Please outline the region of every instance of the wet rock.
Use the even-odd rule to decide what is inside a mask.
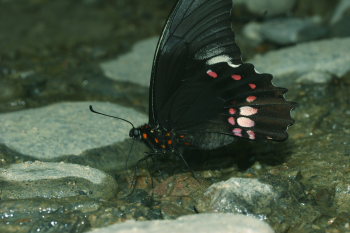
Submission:
[[[284,45],[308,41],[320,38],[325,35],[327,31],[325,27],[321,26],[320,21],[322,20],[318,17],[313,18],[309,18],[305,19],[297,18],[280,18],[274,19],[264,22],[261,26],[261,33],[263,38],[269,41],[282,45]]]
[[[304,43],[279,50],[270,52],[264,55],[259,55],[249,61],[254,64],[258,71],[263,72],[272,73],[275,77],[274,82],[279,85],[290,85],[296,82],[304,82],[305,79],[297,79],[301,76],[307,77],[306,74],[315,72],[328,74],[328,77],[334,76],[339,78],[344,76],[350,69],[349,62],[350,64],[350,38],[343,38],[341,39],[333,39]],[[325,76],[321,76],[321,81],[313,79],[312,80],[318,82],[324,82],[329,80]],[[311,78],[307,78],[305,81],[309,82]]]
[[[0,176],[1,188],[0,199],[3,200],[11,199],[42,198],[59,198],[77,196],[87,196],[93,198],[103,198],[107,199],[114,196],[117,189],[117,185],[113,178],[103,172],[93,168],[76,164],[58,163],[49,163],[36,161],[10,165],[8,168],[0,168]]]
[[[30,156],[39,159],[48,160],[57,158],[66,155],[80,155],[85,151],[105,146],[124,141],[129,135],[130,125],[122,121],[100,116],[89,112],[89,105],[92,105],[99,111],[127,119],[137,125],[145,123],[147,119],[146,115],[140,113],[132,109],[109,103],[99,102],[67,102],[52,105],[42,108],[32,109],[9,113],[0,114],[0,143],[5,145],[21,154]]]
[[[196,215],[189,215],[181,217],[175,220],[163,220],[138,222],[132,221],[114,225],[100,229],[91,230],[90,233],[98,233],[121,232],[129,232],[131,228],[133,232],[138,233],[147,233],[145,232],[154,233],[162,232],[177,233],[188,233],[192,232],[211,233],[213,232],[218,233],[273,233],[274,231],[264,222],[249,216],[226,214],[200,214]]]
[[[154,55],[158,39],[158,37],[154,37],[141,41],[135,44],[131,52],[121,56],[114,60],[108,61],[101,64],[101,68],[104,72],[106,76],[112,79],[120,81],[125,81],[137,83],[143,86],[148,87],[151,73],[153,57]]]
[[[86,218],[87,213],[95,212],[103,205],[95,200],[85,196],[74,197],[55,199],[50,199],[38,198],[30,199],[8,200],[2,200],[0,203],[0,218],[3,224],[0,224],[0,232],[39,232],[82,232],[83,229],[87,230],[90,225]]]
[[[304,201],[306,197],[302,185],[295,180],[269,175],[267,175],[259,179],[245,178],[232,178],[226,181],[217,183],[210,186],[204,194],[203,198],[199,199],[198,203],[195,207],[201,212],[210,212],[233,213],[251,215],[269,222],[276,231],[282,232],[289,228],[288,224],[294,225],[301,219],[305,220],[318,216],[318,212],[314,211],[312,207],[305,205]]]

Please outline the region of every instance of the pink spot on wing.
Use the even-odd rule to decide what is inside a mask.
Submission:
[[[246,131],[249,137],[249,139],[250,139],[254,140],[256,137],[255,132],[251,130],[248,130]]]
[[[246,117],[239,117],[237,120],[238,125],[242,127],[253,127],[255,124],[256,123],[252,120]]]
[[[235,125],[236,124],[235,119],[234,117],[230,117],[229,116],[228,121],[231,125]]]
[[[240,110],[240,115],[246,116],[250,116],[256,114],[258,111],[258,109],[248,106],[243,106],[245,107],[241,107]]]
[[[242,129],[238,128],[234,128],[233,131],[232,131],[235,136],[237,136],[242,137]]]
[[[210,77],[215,78],[219,77],[217,76],[219,75],[215,72],[211,70],[208,70],[207,73]]]
[[[231,78],[237,81],[242,79],[242,76],[240,75],[234,74],[230,77],[233,77]]]
[[[249,85],[251,89],[255,89],[256,88],[256,84],[252,83],[249,84]]]
[[[256,100],[258,98],[255,96],[248,96],[246,99],[246,101],[250,103]]]
[[[229,114],[233,115],[236,114],[236,109],[232,108],[229,109]]]

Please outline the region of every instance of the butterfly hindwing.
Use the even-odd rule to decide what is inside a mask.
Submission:
[[[222,138],[216,142],[217,147],[222,145],[225,141],[229,142],[226,137],[220,136],[213,136],[213,134],[218,134],[245,138],[253,140],[258,139],[263,139],[279,141],[287,139],[288,135],[286,130],[294,121],[291,117],[290,112],[294,107],[295,104],[284,99],[283,95],[287,90],[283,88],[276,87],[271,82],[272,76],[269,74],[260,74],[255,71],[253,65],[245,63],[233,68],[229,63],[224,62],[208,66],[200,71],[203,85],[209,85],[203,88],[205,92],[195,92],[199,99],[206,98],[215,99],[216,103],[215,107],[206,101],[192,102],[193,104],[182,110],[183,114],[187,116],[183,118],[186,122],[178,122],[179,125],[186,124],[186,132],[190,134],[196,134],[192,142],[198,147],[203,147],[203,141],[208,141],[207,138],[220,137]],[[205,120],[201,120],[200,114],[208,112],[212,115]],[[194,119],[190,122],[193,123],[189,125],[189,119]],[[214,141],[210,147],[215,147]]]

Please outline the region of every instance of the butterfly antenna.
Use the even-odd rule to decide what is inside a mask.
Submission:
[[[91,112],[102,115],[113,118],[121,120],[128,123],[133,127],[131,128],[135,128],[132,122],[129,121],[125,119],[118,117],[110,115],[95,111],[92,106],[93,105],[89,105],[89,108]]]

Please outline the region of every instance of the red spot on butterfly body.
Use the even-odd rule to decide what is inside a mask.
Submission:
[[[219,77],[217,76],[219,75],[215,72],[211,70],[208,70],[207,73],[210,77],[215,78]]]
[[[231,78],[237,81],[241,80],[242,78],[242,76],[240,75],[234,74],[230,77],[233,77]]]

